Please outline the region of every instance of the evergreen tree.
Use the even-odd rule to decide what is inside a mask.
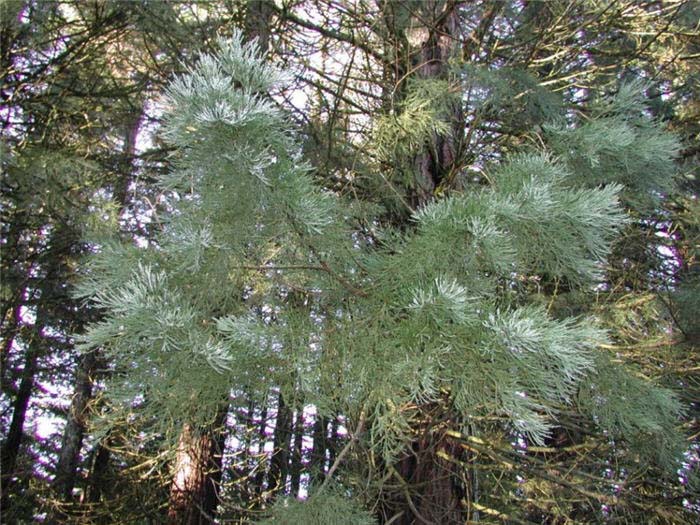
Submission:
[[[301,149],[284,113],[265,95],[276,88],[282,76],[259,58],[255,44],[243,44],[238,33],[214,55],[205,55],[169,88],[165,138],[177,149],[173,169],[158,181],[171,197],[158,234],[147,249],[100,237],[78,292],[104,310],[105,316],[82,336],[83,349],[101,348],[118,366],[107,391],[124,413],[139,412],[155,436],[169,435],[172,444],[219,421],[222,405],[244,405],[243,392],[261,401],[273,390],[293,410],[312,404],[321,416],[341,417],[349,439],[309,501],[307,519],[320,516],[318,500],[332,504],[330,484],[337,484],[360,517],[362,506],[406,497],[408,508],[381,520],[459,522],[465,512],[487,507],[474,497],[471,510],[460,506],[477,493],[456,467],[447,471],[454,493],[408,493],[411,486],[402,467],[415,444],[429,438],[433,458],[457,465],[470,462],[467,453],[499,434],[541,448],[567,413],[575,413],[620,439],[632,441],[642,435],[672,443],[674,425],[683,410],[673,394],[634,376],[622,366],[612,366],[601,349],[610,339],[591,316],[555,316],[523,283],[542,280],[585,292],[600,283],[612,242],[627,219],[619,200],[625,193],[620,183],[645,174],[624,171],[651,159],[665,168],[673,162],[672,142],[660,135],[641,152],[628,147],[651,129],[643,114],[629,125],[630,88],[611,101],[602,101],[599,113],[547,127],[547,140],[526,151],[500,159],[487,169],[489,184],[419,201],[409,225],[377,227],[382,211],[369,202],[347,199],[322,188],[301,156]],[[599,146],[592,138],[602,117],[616,134],[611,142]],[[450,135],[438,110],[428,115],[427,134]],[[419,155],[425,139],[418,138],[383,150]],[[446,497],[444,515],[421,500]],[[416,84],[415,105],[428,108],[421,85]],[[672,464],[672,447],[662,447],[665,462]],[[189,454],[190,465],[199,451],[178,449],[178,455]],[[566,140],[589,149],[580,154]],[[599,170],[602,161],[620,169]]]
[[[3,522],[165,522],[249,521],[392,522],[668,523],[697,521],[698,410],[697,243],[698,2],[662,2],[377,0],[357,2],[329,0],[177,2],[0,1],[2,165],[0,418]],[[213,161],[243,143],[227,124],[204,131],[212,154],[150,135],[161,126],[161,93],[173,75],[235,26],[257,37],[268,58],[293,74],[293,83],[257,97],[283,109],[291,153],[310,162],[311,188],[322,188],[333,210],[314,231],[305,231],[306,213],[260,168],[270,187],[236,210],[255,210],[255,226],[230,257],[219,254],[220,230],[191,241],[202,222],[239,227],[240,217],[206,213],[216,192],[166,181],[171,170],[211,174],[208,180],[238,180],[241,173]],[[226,378],[204,366],[181,382],[164,373],[173,363],[147,358],[146,373],[136,374],[127,353],[113,363],[99,344],[79,357],[71,335],[110,312],[69,296],[85,251],[111,257],[110,269],[125,264],[124,280],[98,292],[112,293],[157,258],[171,294],[198,313],[225,356],[236,355]],[[548,333],[562,326],[588,330],[601,344],[573,345],[580,374],[559,384],[565,364],[535,352],[513,365],[506,361],[494,333],[512,323]],[[619,204],[599,239],[568,219],[565,191],[611,190],[620,183]],[[539,417],[541,435],[506,410],[511,386],[534,403],[525,414]],[[174,262],[194,245],[207,244],[190,276]],[[683,419],[684,444],[672,431],[678,407],[667,387],[690,409]],[[529,205],[516,173],[536,172]],[[189,291],[215,289],[210,312]],[[211,400],[191,388],[212,382]],[[478,243],[474,225],[495,230]],[[87,221],[97,228],[85,243],[81,236]],[[190,356],[180,347],[181,366],[189,372]],[[462,296],[471,318],[452,304]],[[461,218],[448,229],[442,221],[456,213]],[[290,499],[312,493],[306,504]]]

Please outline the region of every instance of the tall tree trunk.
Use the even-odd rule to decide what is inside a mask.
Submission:
[[[254,479],[255,495],[259,498],[263,491],[263,486],[265,478],[265,470],[264,466],[266,462],[264,450],[266,439],[266,432],[268,409],[266,400],[264,402],[262,407],[257,435],[258,443],[257,462],[258,460],[258,470]]]
[[[24,426],[31,397],[34,387],[39,357],[44,349],[45,342],[42,333],[45,321],[45,301],[48,301],[47,292],[45,288],[41,296],[41,301],[37,309],[37,314],[32,338],[28,345],[20,383],[13,405],[12,417],[7,436],[1,451],[1,486],[2,496],[0,501],[3,511],[7,513],[10,503],[9,496],[20,450],[24,436]],[[45,282],[49,283],[55,278],[50,271],[45,278]]]
[[[197,430],[189,424],[184,424],[179,438],[170,493],[168,513],[168,523],[172,525],[202,525],[214,522],[218,500],[218,489],[221,478],[221,472],[225,434],[223,426],[228,410],[228,404],[224,410],[222,404],[222,409],[213,424],[204,429]]]
[[[460,19],[456,2],[432,0],[423,3],[421,12],[416,14],[419,20],[432,22],[423,26],[419,23],[413,30],[416,34],[412,40],[419,48],[411,48],[409,60],[417,77],[425,79],[448,79],[448,68],[449,60],[460,53]],[[451,109],[451,133],[447,136],[434,136],[430,145],[414,158],[414,166],[417,179],[415,193],[412,200],[413,207],[420,207],[433,198],[436,189],[442,185],[450,184],[456,175],[455,170],[459,169],[458,158],[465,124],[461,104],[455,104]]]
[[[63,435],[53,486],[54,491],[61,501],[68,501],[71,497],[75,483],[80,452],[85,430],[88,406],[91,399],[94,376],[97,366],[97,351],[92,351],[81,356],[76,374],[75,391],[71,400],[71,405]]]
[[[311,474],[311,485],[319,485],[323,480],[325,475],[327,459],[328,441],[327,433],[328,423],[327,418],[317,414],[314,424],[313,431],[313,443],[310,458],[309,470]]]
[[[425,434],[413,442],[411,453],[402,459],[395,468],[394,479],[402,488],[403,498],[398,500],[396,505],[388,514],[394,516],[400,513],[400,517],[392,523],[399,525],[407,525],[427,523],[451,525],[464,524],[464,511],[461,501],[463,494],[463,479],[465,472],[446,458],[459,458],[461,454],[460,445],[452,443],[449,437],[434,433],[429,428]]]
[[[288,471],[290,440],[292,432],[292,421],[293,413],[286,404],[280,391],[278,398],[277,415],[273,437],[273,451],[268,474],[268,490],[272,494],[283,492],[285,488]]]
[[[0,357],[0,373],[3,391],[7,393],[15,389],[10,387],[11,379],[8,374],[7,366],[14,342],[25,323],[22,318],[22,311],[26,304],[26,297],[29,292],[28,283],[34,265],[30,261],[32,249],[27,246],[22,246],[21,239],[30,227],[27,223],[27,217],[25,211],[16,211],[7,217],[3,214],[3,222],[0,231],[4,241],[0,255],[0,273],[4,286],[11,293],[5,293],[0,300],[1,307],[0,314],[0,337],[3,342]]]
[[[0,357],[0,384],[3,392],[7,394],[14,391],[14,387],[8,374],[7,365],[10,354],[13,348],[14,342],[22,326],[22,318],[21,314],[23,305],[21,300],[18,300],[16,304],[6,316],[8,319],[3,324],[2,331],[0,337],[3,341]]]
[[[221,476],[222,451],[225,440],[225,432],[221,427],[225,420],[228,409],[228,403],[217,419],[215,426],[196,431],[188,423],[183,426],[178,445],[173,478],[171,483],[170,498],[168,513],[168,522],[173,525],[190,525],[211,523],[215,515],[217,503],[217,491]],[[260,50],[266,54],[269,44],[270,26],[273,12],[266,0],[251,0],[247,3],[244,24],[244,33],[246,41],[257,37]]]
[[[98,503],[102,498],[107,488],[110,453],[109,446],[110,437],[106,436],[102,441],[97,444],[91,468],[88,482],[87,497],[88,502],[93,503]]]
[[[263,53],[267,52],[269,45],[270,28],[274,7],[270,1],[266,0],[248,0],[244,22],[245,28],[245,36],[246,40],[258,39],[258,44]]]
[[[303,445],[303,438],[305,431],[305,423],[303,409],[298,409],[295,422],[292,455],[290,471],[290,495],[297,498],[299,491],[301,478],[303,453],[302,449]]]
[[[30,345],[25,357],[25,362],[18,391],[14,401],[12,417],[7,436],[2,448],[2,478],[2,508],[6,513],[9,506],[9,495],[20,449],[24,435],[24,425],[29,404],[34,385],[38,359],[42,345],[36,336]]]

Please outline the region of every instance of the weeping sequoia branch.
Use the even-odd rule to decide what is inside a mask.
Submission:
[[[222,446],[217,435],[199,430],[221,427],[227,417],[222,404],[232,389],[242,389],[261,400],[274,391],[278,398],[275,444],[267,476],[258,471],[259,492],[265,478],[270,500],[285,493],[290,464],[300,460],[291,453],[293,410],[303,430],[303,406],[315,406],[314,447],[318,465],[332,464],[305,503],[278,499],[267,523],[330,523],[343,516],[347,523],[448,524],[479,520],[482,515],[506,521],[527,522],[506,509],[520,498],[537,511],[547,512],[535,479],[559,486],[571,495],[571,515],[577,511],[577,497],[615,506],[617,496],[600,474],[603,463],[580,435],[567,444],[557,440],[567,413],[635,447],[652,437],[658,440],[659,463],[672,465],[678,451],[672,429],[683,410],[673,393],[635,376],[602,353],[610,338],[591,317],[555,316],[523,282],[565,283],[568,290],[585,292],[597,284],[612,242],[628,219],[619,203],[633,168],[651,163],[668,172],[673,162],[673,139],[666,139],[644,113],[626,114],[639,86],[625,86],[614,100],[602,99],[590,117],[547,124],[542,148],[522,151],[489,168],[489,184],[445,194],[458,169],[461,117],[453,95],[460,81],[443,70],[460,26],[456,3],[428,2],[420,13],[393,12],[394,37],[409,43],[409,71],[424,71],[401,89],[393,114],[378,119],[375,152],[397,171],[386,176],[404,183],[416,213],[396,230],[375,219],[381,243],[358,242],[358,226],[367,218],[356,204],[323,189],[312,175],[284,115],[265,95],[284,79],[237,35],[218,42],[218,54],[205,55],[169,88],[165,138],[178,152],[174,169],[158,182],[173,195],[171,213],[150,250],[106,240],[78,291],[107,312],[80,341],[85,349],[99,347],[129,374],[114,402],[130,412],[130,400],[143,396],[143,410],[182,429],[177,447],[168,517],[171,523],[211,522]],[[595,118],[627,137],[613,151],[591,139],[602,131]],[[327,457],[328,421],[334,421],[337,436],[354,427],[337,456]],[[576,472],[557,464],[557,458],[586,453],[592,462]],[[267,406],[257,429],[262,444],[267,424]],[[331,32],[352,43],[352,34]],[[487,12],[484,23],[492,24],[495,13]],[[645,152],[629,145],[644,142]]]

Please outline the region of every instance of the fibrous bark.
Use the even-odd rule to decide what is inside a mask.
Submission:
[[[213,523],[218,502],[218,488],[221,476],[221,467],[223,452],[223,432],[220,425],[225,419],[225,410],[213,427],[198,431],[189,424],[184,424],[178,442],[170,493],[168,515],[168,523],[172,525],[200,525]]]

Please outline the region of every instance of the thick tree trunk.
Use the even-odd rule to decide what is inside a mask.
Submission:
[[[227,410],[222,410],[213,426],[197,432],[190,424],[184,424],[178,443],[169,500],[168,523],[172,525],[202,525],[214,522],[218,500],[218,489],[221,478],[221,470],[225,435],[221,426],[225,421]]]
[[[394,485],[402,488],[387,494],[387,503],[381,512],[383,521],[398,525],[426,524],[445,525],[465,523],[465,511],[462,502],[465,483],[465,471],[447,458],[460,457],[460,448],[436,428],[416,428],[410,453],[397,464],[388,467]],[[396,78],[399,83],[392,92],[400,92],[406,85],[406,77],[410,75],[424,80],[435,79],[449,80],[449,60],[462,53],[461,19],[459,13],[459,2],[439,0],[427,0],[412,7],[406,4],[384,3],[384,18],[395,45],[394,54],[398,56]],[[449,111],[451,133],[446,136],[433,136],[431,142],[413,160],[415,183],[409,194],[409,202],[413,208],[419,208],[434,199],[439,189],[450,189],[458,185],[465,124],[461,103],[457,102]],[[396,25],[397,9],[413,9],[410,13],[402,13],[404,24]],[[483,16],[484,23],[492,23],[495,11],[487,8]],[[426,413],[436,407],[421,407]],[[433,417],[425,417],[426,421],[432,421]]]
[[[411,50],[410,62],[418,78],[448,80],[448,70],[449,60],[460,53],[460,19],[456,3],[437,0],[423,2],[418,20],[432,21],[422,28],[420,24],[412,30],[416,33],[412,39],[419,47]],[[416,189],[412,201],[413,207],[420,207],[433,198],[437,188],[454,180],[458,166],[457,162],[465,123],[461,104],[455,104],[451,111],[451,132],[449,136],[434,136],[431,144],[415,157]]]
[[[225,440],[225,432],[221,427],[225,420],[229,405],[220,413],[214,426],[197,432],[188,424],[184,424],[178,445],[174,473],[171,485],[168,515],[168,523],[175,525],[191,525],[211,523],[215,516],[218,499],[217,492],[222,473],[221,469],[223,448]],[[247,10],[244,22],[244,34],[247,41],[257,37],[260,49],[264,54],[268,51],[270,27],[273,11],[267,0],[250,0],[247,5]]]
[[[462,478],[465,473],[447,458],[460,457],[460,448],[444,436],[436,436],[429,432],[425,436],[415,441],[412,446],[412,452],[396,465],[395,479],[404,489],[403,498],[398,500],[396,506],[387,513],[393,516],[400,514],[400,518],[392,522],[398,525],[407,525],[427,523],[446,525],[455,525],[464,523],[464,511],[461,501],[463,494]]]
[[[245,36],[247,40],[258,39],[258,44],[263,53],[267,52],[269,46],[270,26],[274,9],[273,2],[266,0],[249,0],[247,4],[247,9],[244,22],[245,28]]]

